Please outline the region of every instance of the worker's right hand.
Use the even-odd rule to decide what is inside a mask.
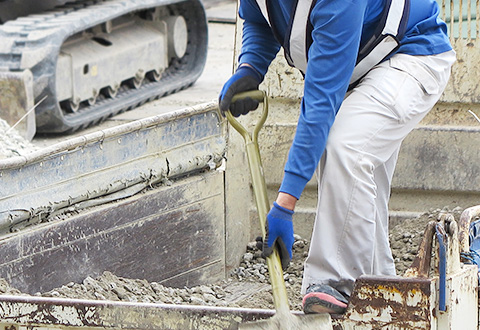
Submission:
[[[237,69],[235,74],[225,83],[219,96],[219,106],[222,113],[230,109],[231,114],[235,117],[247,114],[249,111],[254,110],[259,106],[259,102],[248,97],[237,101],[235,103],[231,103],[232,98],[236,94],[247,91],[258,90],[259,85],[262,80],[262,76],[253,68],[247,65],[242,65]]]
[[[274,202],[272,208],[267,216],[266,231],[266,236],[264,241],[263,241],[262,256],[266,258],[272,254],[275,245],[277,246],[280,257],[283,270],[286,270],[292,258],[292,248],[294,241],[293,221],[292,219],[294,211],[283,207]]]

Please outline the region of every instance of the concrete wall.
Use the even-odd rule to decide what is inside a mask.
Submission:
[[[390,205],[391,221],[395,221],[427,211],[432,208],[454,207],[459,206],[463,208],[478,204],[480,200],[479,160],[480,124],[468,110],[475,112],[480,116],[480,97],[478,79],[480,75],[478,64],[480,57],[479,41],[475,38],[478,34],[478,27],[471,32],[459,31],[464,24],[458,22],[458,14],[455,21],[450,22],[449,17],[445,18],[452,32],[452,43],[457,53],[458,61],[454,66],[450,83],[441,99],[427,116],[407,138],[402,147],[394,178]],[[270,67],[261,88],[267,92],[270,98],[270,115],[259,138],[266,180],[269,190],[270,201],[274,199],[282,178],[284,165],[290,144],[294,134],[298,117],[299,105],[303,92],[303,79],[298,72],[287,65],[281,51]],[[249,197],[250,240],[260,233],[255,208],[248,186],[248,170],[242,152],[242,142],[237,133],[230,129],[227,168],[227,196],[234,193],[236,202],[244,204]],[[313,178],[304,192],[296,210],[295,220],[295,231],[302,236],[309,238],[314,218],[317,197],[315,177]],[[236,59],[241,45],[240,32],[242,23],[239,19],[237,26]],[[255,122],[254,115],[240,119],[248,126]],[[243,219],[245,209],[235,211],[235,219]],[[229,185],[235,176],[241,177],[240,181],[235,181],[233,191]],[[461,10],[452,2],[454,12]],[[227,223],[233,214],[227,213]],[[242,226],[247,225],[243,220],[239,220]],[[450,2],[446,8],[450,11]]]

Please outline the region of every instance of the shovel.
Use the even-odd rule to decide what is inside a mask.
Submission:
[[[275,316],[268,320],[245,323],[239,326],[240,329],[332,329],[330,314],[315,314],[306,315],[302,313],[292,314],[289,309],[289,303],[278,250],[274,248],[273,254],[266,258],[272,289],[274,305],[276,312]],[[270,208],[258,144],[258,135],[266,120],[268,115],[268,99],[266,95],[263,91],[256,90],[237,94],[232,98],[232,103],[240,99],[249,97],[263,104],[263,108],[260,118],[254,127],[252,134],[228,111],[225,113],[228,121],[234,128],[243,137],[251,176],[253,191],[255,198],[259,220],[263,238],[265,241],[266,231],[266,220],[267,214]]]

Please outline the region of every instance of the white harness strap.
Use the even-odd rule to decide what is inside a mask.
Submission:
[[[267,6],[266,1],[268,0],[257,0],[257,3],[263,15],[271,27],[271,24],[269,20],[268,9],[267,11]]]
[[[353,84],[363,77],[369,70],[379,63],[394,50],[399,44],[397,40],[394,36],[390,35],[385,35],[381,40],[375,47],[371,49],[369,53],[360,61],[356,65],[353,72],[350,80],[350,84]]]
[[[374,46],[367,44],[361,52],[366,50],[368,51],[367,55],[356,64],[349,84],[354,84],[359,80],[374,66],[379,63],[399,46],[400,41],[397,37],[403,17],[406,4],[406,0],[392,0],[389,9],[384,27],[380,36],[377,40],[371,40],[374,42]],[[368,47],[372,47],[369,51]]]
[[[387,20],[384,28],[382,32],[383,36],[388,34],[396,36],[399,32],[400,25],[403,17],[405,5],[406,5],[406,0],[392,0],[390,6],[389,11],[387,16]]]
[[[299,69],[303,72],[305,72],[307,67],[307,54],[309,45],[307,45],[307,29],[305,24],[309,21],[310,8],[311,8],[313,0],[298,0],[298,2],[292,24],[290,35],[289,43],[290,47],[289,52],[291,61],[292,61],[291,65]]]

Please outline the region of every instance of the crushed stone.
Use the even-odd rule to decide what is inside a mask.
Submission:
[[[3,159],[16,156],[20,156],[25,155],[34,151],[40,149],[34,145],[30,142],[21,136],[15,128],[10,130],[10,125],[4,120],[0,118],[0,159]]]
[[[174,288],[140,279],[131,279],[119,277],[109,272],[104,272],[101,276],[94,278],[88,277],[81,283],[69,283],[50,291],[35,295],[46,297],[57,297],[153,303],[205,305],[206,306],[256,308],[274,308],[266,261],[261,256],[261,252],[257,247],[255,242],[251,242],[247,246],[239,266],[232,271],[228,279],[215,284],[181,288]],[[462,210],[459,206],[450,211],[447,207],[443,209],[431,210],[416,218],[404,220],[390,230],[390,242],[398,276],[402,275],[411,264],[416,254],[427,223],[438,218],[439,214],[447,212],[453,215],[458,222]],[[309,241],[296,235],[293,250],[293,260],[284,275],[291,310],[302,311],[300,291],[303,274],[303,264],[308,252]],[[0,279],[0,294],[22,294],[18,290],[11,288],[5,280]]]

